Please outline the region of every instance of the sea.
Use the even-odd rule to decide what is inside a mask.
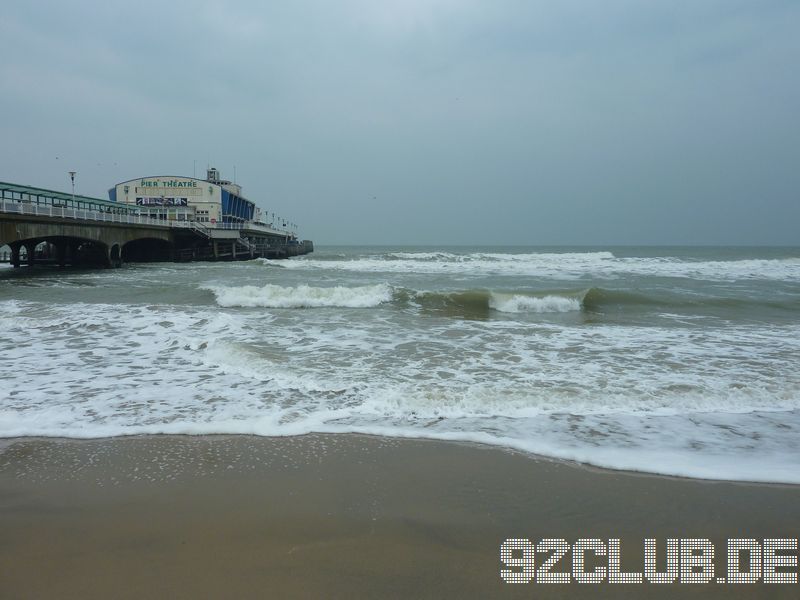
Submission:
[[[800,484],[800,248],[619,247],[322,247],[312,254],[291,259],[209,263],[144,263],[103,270],[0,267],[0,437],[97,438],[151,434],[293,436],[313,432],[356,433],[479,443],[606,468],[695,478]]]

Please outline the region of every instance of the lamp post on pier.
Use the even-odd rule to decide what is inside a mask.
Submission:
[[[73,205],[74,207],[75,193],[75,178],[76,172],[74,171],[69,171],[70,179],[71,177],[72,193],[72,197]]]

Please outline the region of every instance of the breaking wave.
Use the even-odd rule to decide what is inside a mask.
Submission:
[[[341,255],[306,257],[297,260],[279,261],[259,259],[265,266],[277,266],[292,270],[320,269],[367,273],[474,274],[571,279],[590,277],[617,279],[633,275],[715,281],[723,281],[747,279],[755,280],[800,281],[800,258],[720,260],[706,261],[667,256],[655,257],[617,257],[611,251],[583,252],[501,253],[405,252],[401,251],[366,255],[351,258]]]
[[[204,288],[213,292],[216,298],[217,304],[223,307],[307,308],[333,307],[350,308],[366,308],[375,307],[392,299],[392,290],[390,286],[383,284],[352,287],[337,286],[333,287],[315,287],[304,285],[290,287],[268,284],[261,287],[249,286],[226,287],[222,286],[209,286]]]
[[[540,297],[512,294],[492,293],[490,299],[489,306],[497,311],[513,313],[523,312],[546,313],[569,312],[581,310],[581,302],[579,298],[548,295]]]
[[[467,291],[443,292],[420,291],[416,292],[401,292],[397,295],[401,301],[405,298],[424,309],[448,311],[455,314],[488,316],[492,311],[503,313],[559,313],[581,311],[584,291],[559,293],[511,292],[505,292],[485,290],[469,290]]]
[[[712,312],[762,307],[774,310],[795,311],[800,309],[800,298],[766,299],[689,296],[675,294],[651,295],[620,289],[593,287],[587,289],[561,290],[495,290],[481,289],[446,291],[414,290],[383,284],[356,286],[315,287],[304,285],[294,287],[269,284],[262,286],[239,286],[233,287],[208,285],[201,288],[213,292],[217,305],[224,307],[303,308],[374,308],[385,305],[401,308],[412,306],[453,316],[487,317],[494,313],[523,313],[536,314],[586,312],[590,313],[655,311]]]

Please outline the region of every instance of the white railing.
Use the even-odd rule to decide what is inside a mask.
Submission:
[[[149,217],[140,215],[132,215],[82,209],[77,209],[44,204],[43,205],[22,201],[10,201],[5,199],[0,201],[0,212],[24,215],[56,217],[80,220],[85,220],[125,224],[134,224],[168,228],[176,226],[181,227],[187,226],[189,222],[160,222]]]
[[[195,231],[208,238],[210,234],[207,227],[201,223],[197,221],[188,221],[190,227]],[[182,221],[185,223],[187,221]]]
[[[253,222],[239,223],[217,223],[210,227],[206,224],[195,221],[161,220],[142,215],[122,214],[92,210],[70,208],[47,204],[38,204],[26,201],[0,199],[0,213],[10,213],[23,215],[42,216],[113,223],[141,225],[164,228],[190,228],[210,238],[210,231],[217,229],[238,230],[243,229],[262,232],[280,236],[288,236],[291,232],[273,229],[265,225]]]
[[[260,231],[276,235],[285,236],[290,236],[291,232],[284,230],[280,230],[269,227],[268,225],[255,222],[245,222],[243,223],[218,223],[213,226],[214,229],[243,230],[243,229],[255,231]]]

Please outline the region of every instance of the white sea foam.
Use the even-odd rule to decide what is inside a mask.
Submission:
[[[0,329],[5,324],[11,327],[14,323],[14,317],[23,311],[23,304],[16,300],[7,300],[3,301],[0,301]]]
[[[505,294],[494,292],[490,298],[490,308],[501,312],[514,313],[525,312],[546,313],[572,312],[581,310],[581,301],[577,298],[552,295],[547,295],[542,297],[514,294]]]
[[[385,255],[387,259],[413,260],[420,261],[453,261],[460,262],[468,259],[469,255],[461,255],[444,252],[392,252]]]
[[[580,273],[591,271],[593,265],[614,259],[611,252],[581,253],[494,254],[490,253],[459,254],[444,252],[432,252],[413,253],[395,252],[385,255],[374,255],[352,260],[320,260],[308,258],[296,261],[285,261],[285,268],[294,270],[315,269],[326,269],[372,273],[474,274],[519,275],[538,275],[545,276],[558,272],[566,273],[569,278],[571,270]]]
[[[598,322],[586,328],[564,325],[558,320],[530,323],[523,315],[484,320],[425,318],[400,310],[364,311],[356,320],[348,310],[300,311],[227,311],[215,306],[170,306],[17,301],[1,305],[8,310],[0,335],[6,366],[0,373],[0,437],[27,435],[85,437],[154,433],[291,435],[314,431],[343,431],[483,442],[608,467],[688,476],[800,483],[800,324],[723,324],[698,327],[633,326]],[[300,287],[275,286],[277,298],[297,298]],[[511,294],[507,309],[536,311]],[[361,286],[381,288],[384,299],[392,296],[389,286]],[[253,287],[256,299],[263,298],[263,287]]]
[[[711,261],[688,260],[676,257],[615,257],[611,252],[506,254],[498,253],[482,253],[460,254],[444,252],[393,252],[383,255],[372,255],[346,260],[322,260],[310,258],[280,262],[280,266],[290,270],[327,270],[369,273],[470,274],[540,277],[544,278],[577,279],[589,276],[602,279],[618,279],[626,276],[637,275],[722,281],[750,279],[767,280],[800,281],[800,258]],[[267,264],[278,264],[273,260]]]
[[[332,307],[355,308],[366,308],[375,307],[392,299],[392,288],[384,284],[350,287],[339,286],[331,287],[315,287],[304,285],[290,287],[268,284],[262,287],[250,286],[227,287],[221,286],[207,286],[215,294],[218,305],[225,307],[309,308]]]
[[[0,304],[0,310],[5,314],[15,314],[21,312],[22,308],[22,304],[19,300],[11,299],[9,300],[3,300]]]

